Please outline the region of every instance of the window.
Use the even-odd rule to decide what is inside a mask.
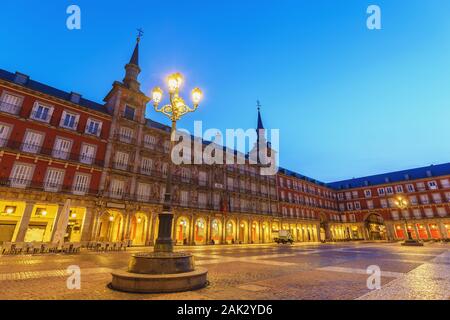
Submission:
[[[83,143],[81,147],[80,154],[80,162],[87,164],[92,164],[95,158],[96,148],[94,145]]]
[[[36,102],[32,110],[31,114],[31,118],[37,120],[49,123],[53,112],[53,107],[48,106],[44,105],[39,102]]]
[[[446,209],[443,207],[438,207],[437,210],[437,214],[441,217],[445,217],[447,214]]]
[[[390,195],[394,193],[393,190],[393,188],[391,187],[386,187],[386,194]]]
[[[78,114],[70,113],[66,111],[63,111],[61,119],[60,124],[61,127],[69,129],[76,130],[78,125],[79,116]]]
[[[416,184],[418,190],[421,191],[425,191],[425,184],[422,182],[420,182]]]
[[[396,193],[403,193],[403,187],[400,185],[396,185],[398,186],[395,186]]]
[[[383,208],[387,208],[388,206],[387,200],[385,199],[381,199],[380,202],[381,207]]]
[[[425,215],[428,218],[432,218],[434,215],[432,208],[426,208],[424,209]]]
[[[429,189],[433,190],[437,189],[437,185],[436,181],[429,181],[428,184]]]
[[[144,137],[144,146],[147,148],[153,149],[155,147],[156,143],[156,137],[152,135],[146,134]]]
[[[54,147],[52,153],[53,157],[60,159],[67,159],[69,158],[72,142],[71,140],[61,138],[57,137],[55,141]]]
[[[2,147],[6,146],[8,141],[11,130],[11,126],[4,124],[0,123],[0,147]]]
[[[413,213],[414,217],[420,219],[421,217],[421,213],[420,209],[413,209]]]
[[[437,193],[433,193],[435,194],[432,194],[433,202],[438,204],[442,202],[441,194]]]
[[[90,181],[90,175],[86,174],[78,173],[76,173],[74,178],[73,191],[74,194],[83,195],[87,193],[89,189]]]
[[[188,195],[189,195],[188,191],[186,191],[182,190],[180,193],[180,201],[181,199],[180,203],[181,205],[186,206],[188,205]]]
[[[340,205],[339,203],[339,210],[341,211],[345,211],[345,206],[342,202]]]
[[[345,198],[348,200],[351,200],[351,192],[346,192],[345,194]]]
[[[410,196],[409,199],[410,204],[413,205],[417,205],[418,201],[417,203],[417,197],[415,196]]]
[[[23,188],[27,187],[30,183],[32,178],[34,167],[33,165],[25,164],[20,164],[16,163],[13,168],[11,172],[10,178],[11,182],[11,186],[17,188]]]
[[[119,140],[123,142],[131,143],[133,138],[134,132],[131,128],[125,127],[120,127]]]
[[[369,209],[373,209],[374,207],[373,201],[371,200],[367,200],[367,208]]]
[[[168,153],[170,149],[170,141],[164,141],[163,146],[165,154],[166,153]]]
[[[45,191],[53,192],[57,192],[60,190],[64,175],[64,170],[49,168],[47,171],[46,176],[44,182],[44,187]]]
[[[166,177],[167,176],[168,168],[168,164],[166,163],[162,163],[162,173],[163,177]]]
[[[12,114],[18,114],[20,110],[22,104],[23,98],[6,92],[3,92],[2,96],[0,100],[0,111],[6,112]]]
[[[199,185],[204,186],[206,186],[207,182],[207,173],[203,171],[200,171],[199,174]],[[233,179],[229,177],[228,178],[227,183],[228,181],[228,187],[231,187],[232,190],[233,186]]]
[[[116,153],[114,167],[117,169],[123,170],[127,170],[128,168],[128,166],[129,154],[124,152],[119,151],[117,152]]]
[[[449,188],[450,186],[450,180],[448,179],[444,179],[440,181],[442,186],[442,188]]]
[[[378,190],[378,193],[379,196],[384,196],[385,194],[385,189],[383,188],[378,188],[377,192]]]
[[[181,178],[183,182],[190,182],[191,174],[190,169],[186,168],[182,168],[181,171]]]
[[[125,182],[122,180],[114,179],[111,181],[110,188],[110,196],[113,198],[122,198],[124,194]]]
[[[364,190],[364,194],[366,198],[367,198],[371,197],[371,191],[369,188],[368,190]]]
[[[429,199],[428,195],[424,194],[422,195],[420,195],[420,200],[422,204],[427,204],[429,203]]]
[[[145,183],[138,183],[137,188],[137,197],[138,201],[146,201],[149,199],[150,193],[150,185]]]
[[[352,197],[355,199],[358,198],[358,191],[353,191],[352,193]]]
[[[354,202],[354,206],[356,210],[360,210],[361,208],[360,202]]]
[[[141,163],[141,173],[148,175],[150,175],[152,170],[153,164],[153,160],[149,158],[142,158]]]
[[[395,210],[396,211],[392,211],[391,214],[393,220],[399,220],[399,212]]]
[[[450,202],[450,192],[446,192],[445,195],[448,202]]]
[[[134,120],[135,114],[135,108],[132,107],[128,105],[126,105],[125,108],[124,112],[124,116],[125,118],[130,120]]]
[[[44,135],[40,133],[32,131],[27,131],[25,135],[23,144],[22,145],[22,150],[25,152],[33,153],[37,153],[40,151],[43,140]]]
[[[343,193],[338,193],[338,199],[340,200],[344,200],[344,196]]]
[[[350,202],[348,202],[347,205],[347,210],[353,210],[353,204]]]
[[[97,136],[100,136],[102,126],[102,122],[89,118],[87,121],[86,127],[85,129],[85,133]]]
[[[201,208],[205,208],[206,206],[207,200],[206,202],[207,197],[205,193],[199,193],[198,197],[198,201]]]
[[[406,188],[407,186],[407,191],[410,192],[415,192],[415,189],[413,184],[407,184]]]

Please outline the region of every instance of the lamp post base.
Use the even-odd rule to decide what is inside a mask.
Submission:
[[[413,239],[410,239],[406,240],[402,243],[400,244],[403,246],[424,246],[423,242]]]
[[[115,290],[128,292],[141,293],[166,293],[173,292],[188,291],[203,288],[207,283],[207,268],[194,268],[194,258],[190,253],[177,252],[173,253],[155,252],[153,253],[141,253],[133,255],[131,259],[127,270],[117,270],[112,273],[112,280],[110,287]]]

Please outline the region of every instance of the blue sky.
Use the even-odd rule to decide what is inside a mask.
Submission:
[[[282,166],[326,182],[450,161],[450,18],[450,0],[297,0],[157,1],[107,1],[101,0],[17,1],[3,0],[0,15],[0,68],[29,74],[32,78],[67,91],[75,91],[90,99],[101,102],[115,80],[123,80],[123,67],[130,57],[138,26],[144,29],[140,55],[142,91],[149,92],[154,85],[162,86],[164,77],[172,71],[180,71],[186,75],[186,90],[198,85],[205,91],[205,100],[198,111],[184,118],[178,126],[193,130],[193,120],[202,120],[204,128],[251,128],[256,126],[256,100],[261,99],[263,120],[266,128],[280,128],[280,162]],[[378,4],[382,11],[382,30],[371,31],[366,28],[366,9],[371,4]],[[82,14],[82,29],[71,31],[66,28],[66,8],[71,4],[79,4]],[[149,110],[148,115],[153,119],[167,123],[166,119]]]

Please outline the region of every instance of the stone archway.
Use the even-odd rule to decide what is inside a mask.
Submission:
[[[194,227],[194,243],[200,245],[206,244],[206,240],[207,234],[206,236],[207,229],[206,231],[207,226],[205,218],[197,218]]]
[[[319,240],[323,242],[332,240],[332,236],[330,230],[329,222],[328,218],[326,214],[322,212],[319,213],[320,225],[320,231]]]
[[[211,244],[221,244],[222,227],[221,223],[219,219],[212,219],[210,227],[210,238]]]
[[[262,224],[261,233],[262,231],[261,238],[263,243],[267,243],[271,242],[270,236],[270,232],[269,223],[267,222],[263,222]]]
[[[181,245],[187,245],[189,241],[189,229],[190,227],[188,218],[184,216],[180,216],[176,221],[175,234],[175,238],[176,244]]]
[[[241,220],[240,223],[238,230],[238,235],[239,243],[245,244],[248,243],[248,224],[246,220]]]
[[[369,212],[364,219],[364,226],[367,231],[368,236],[369,240],[385,240],[387,239],[386,228],[383,217],[380,214],[376,213],[371,213]]]
[[[101,241],[108,241],[115,242],[121,240],[121,234],[123,227],[123,216],[120,212],[116,211],[105,211],[99,218],[99,224],[96,238]]]
[[[234,220],[230,219],[226,222],[225,235],[225,243],[230,244],[234,244],[236,241],[236,224]]]
[[[260,226],[258,222],[257,221],[253,221],[251,227],[251,235],[250,233],[251,239],[251,243],[258,243],[260,242],[259,239],[260,232],[259,229]]]
[[[131,223],[130,236],[130,240],[132,240],[132,244],[134,245],[141,246],[146,244],[146,237],[148,226],[148,219],[145,213],[137,213],[132,216],[130,223]]]

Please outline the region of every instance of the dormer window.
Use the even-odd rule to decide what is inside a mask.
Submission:
[[[85,133],[97,136],[99,136],[101,132],[102,122],[89,118],[86,125],[85,132]]]
[[[61,118],[60,125],[62,127],[69,129],[76,130],[76,129],[78,125],[79,116],[78,114],[70,113],[66,111],[64,111]]]

